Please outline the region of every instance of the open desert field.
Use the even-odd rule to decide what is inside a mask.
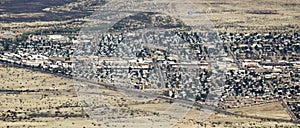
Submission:
[[[262,1],[258,0],[237,0],[239,1],[233,0],[205,0],[201,1],[197,0],[192,0],[195,4],[199,6],[213,23],[218,31],[235,32],[278,32],[299,31],[299,27],[300,25],[299,21],[300,11],[300,1],[296,0],[287,0],[283,1],[275,0],[266,0]]]
[[[297,0],[286,0],[282,1],[276,0],[266,0],[262,1],[258,0],[220,0],[190,0],[203,12],[199,12],[208,17],[218,32],[288,32],[299,31],[300,27],[300,2]],[[23,32],[33,31],[43,29],[47,29],[63,27],[67,24],[77,28],[81,26],[75,23],[79,22],[84,23],[88,15],[90,15],[101,6],[104,2],[95,2],[95,0],[92,3],[84,0],[67,0],[56,2],[57,1],[46,2],[34,1],[25,4],[29,6],[37,6],[34,8],[29,8],[24,7],[16,9],[12,8],[20,6],[23,4],[17,4],[15,5],[13,0],[8,0],[8,2],[2,2],[0,5],[3,9],[0,10],[0,20],[1,18],[0,27],[7,29]]]
[[[183,121],[178,123],[174,128],[178,127],[181,128],[200,128],[209,127],[207,128],[215,127],[219,128],[232,127],[274,127],[278,126],[279,127],[283,127],[285,126],[294,128],[299,127],[299,124],[287,123],[283,122],[265,121],[263,121],[255,119],[240,117],[233,116],[227,115],[220,113],[215,113],[210,116],[205,122],[197,122],[197,119],[199,119],[199,110],[192,109],[187,115],[188,115]]]
[[[283,106],[282,106],[280,102],[274,102],[272,103],[268,103],[260,105],[250,106],[251,107],[246,107],[231,109],[227,110],[230,112],[243,114],[247,115],[256,116],[272,118],[285,119],[291,119],[290,117]]]
[[[51,29],[75,27],[79,27],[78,24],[85,22],[84,18],[92,14],[94,10],[98,7],[104,4],[104,0],[49,0],[51,1],[43,0],[29,0],[31,1],[25,0],[21,1],[17,0],[5,0],[0,2],[0,28],[3,30],[10,30],[16,33],[31,32],[44,29]]]
[[[1,111],[0,109],[1,116],[0,127],[60,127],[72,127],[77,126],[81,123],[80,127],[93,127],[93,120],[86,118],[86,115],[82,109],[80,104],[76,96],[76,92],[74,92],[74,88],[70,86],[72,84],[72,80],[67,79],[54,76],[55,75],[44,74],[23,69],[19,69],[10,67],[6,67],[1,65],[0,69],[1,79],[1,91],[0,95],[1,99],[0,101]]]

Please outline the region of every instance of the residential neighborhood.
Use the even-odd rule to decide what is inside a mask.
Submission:
[[[300,68],[299,53],[299,46],[300,38],[297,33],[289,34],[282,34],[272,33],[264,34],[254,33],[246,34],[220,33],[213,37],[199,33],[194,33],[196,34],[164,32],[146,34],[130,35],[109,35],[103,36],[98,43],[91,43],[95,40],[85,35],[74,38],[65,37],[61,35],[29,35],[26,40],[13,45],[5,46],[5,41],[1,40],[1,63],[10,63],[26,67],[38,68],[44,71],[60,74],[71,77],[77,78],[77,77],[95,81],[124,86],[139,90],[154,89],[169,97],[190,100],[195,100],[204,104],[213,88],[218,89],[212,78],[222,74],[216,70],[223,70],[225,77],[223,90],[216,97],[219,107],[228,108],[247,106],[257,104],[262,104],[281,100],[291,106],[291,110],[295,115],[299,114],[296,103],[290,104],[290,100],[298,100],[300,96],[299,83]],[[219,42],[225,52],[223,53],[218,53],[218,59],[212,60],[227,63],[225,68],[217,69],[210,64],[209,57],[217,50],[212,48],[210,44],[204,42],[210,39],[216,38],[216,36],[220,38]],[[145,41],[154,41],[152,35],[156,36],[160,36],[159,41],[164,43],[148,46],[138,50],[133,48],[140,48],[143,43],[138,37],[149,38]],[[97,60],[86,68],[85,62],[90,61],[90,59],[80,57],[88,56]],[[193,52],[189,52],[190,48]],[[171,52],[176,51],[181,53]]]

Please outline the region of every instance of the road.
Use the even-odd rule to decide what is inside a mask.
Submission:
[[[232,57],[234,60],[234,61],[240,70],[241,68],[242,70],[242,65],[239,61],[235,56],[231,50],[229,44],[230,43],[223,43],[227,46],[228,52]]]
[[[298,121],[300,121],[292,111],[285,101],[281,96],[279,99],[279,100],[284,108],[285,108],[286,112],[288,113],[292,120],[300,122]],[[272,81],[267,81],[267,82],[270,86],[272,91],[274,91],[274,88],[272,83],[270,82]]]
[[[83,79],[77,78],[79,79],[74,79],[75,80],[82,82],[84,82],[90,85],[95,86],[107,88],[107,89],[115,91],[131,91],[137,94],[146,96],[151,97],[157,97],[158,99],[162,99],[172,103],[176,101],[176,102],[183,103],[191,103],[191,101],[176,99],[168,97],[162,95],[156,96],[158,95],[153,96],[153,94],[149,93],[141,92],[143,91],[134,90],[123,87],[118,87],[104,83],[92,81],[91,80]],[[194,106],[207,109],[214,111],[218,113],[222,113],[226,115],[249,118],[261,120],[266,121],[286,122],[287,122],[299,124],[297,123],[300,123],[300,121],[298,120],[280,119],[274,118],[259,117],[255,116],[245,115],[229,112],[223,109],[213,106],[206,104],[202,104],[198,102],[194,102]],[[6,65],[18,68],[26,69],[39,72],[44,73],[52,74],[60,77],[64,77],[66,78],[73,79],[72,77],[70,76],[65,75],[57,73],[51,73],[53,72],[43,70],[39,68],[27,67],[26,67],[16,64],[0,61],[0,64]]]
[[[285,108],[287,112],[293,121],[298,122],[300,122],[300,121],[296,116],[291,110],[288,106],[284,99],[280,97],[279,100],[284,108]],[[229,54],[233,57],[235,62],[239,68],[240,69],[242,69],[242,65],[237,59],[234,55],[230,48],[229,44],[227,43],[224,44],[228,47],[228,50]],[[273,85],[269,82],[271,81],[267,81],[270,86],[273,92],[274,88]]]

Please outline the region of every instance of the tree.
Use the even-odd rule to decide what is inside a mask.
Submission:
[[[9,45],[6,41],[3,46],[4,47],[4,51],[8,51],[9,49]]]

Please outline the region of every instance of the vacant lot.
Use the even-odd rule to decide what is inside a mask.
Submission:
[[[250,107],[246,107],[231,109],[227,110],[234,113],[239,113],[244,115],[248,115],[262,117],[272,118],[283,119],[291,119],[290,117],[283,106],[282,106],[280,102],[273,102],[275,103],[270,103],[259,105],[252,106]]]

